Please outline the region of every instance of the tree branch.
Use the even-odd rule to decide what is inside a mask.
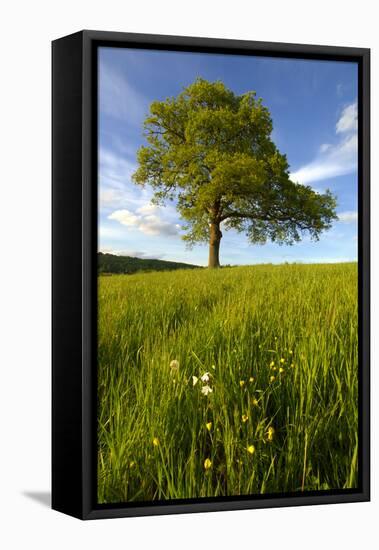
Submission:
[[[299,219],[294,216],[287,215],[289,216],[267,215],[257,215],[253,213],[243,212],[230,212],[220,217],[220,222],[230,219],[237,218],[241,219],[254,220],[266,222],[284,222],[282,223],[291,222],[293,223],[302,230],[310,230],[314,225],[310,223],[308,224],[299,220]]]

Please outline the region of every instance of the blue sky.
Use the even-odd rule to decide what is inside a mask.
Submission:
[[[198,77],[212,81],[221,80],[237,94],[254,90],[271,112],[274,127],[272,138],[281,152],[287,155],[292,178],[321,192],[328,188],[337,196],[339,220],[314,243],[306,235],[301,242],[291,246],[281,246],[271,243],[251,246],[244,235],[231,231],[224,231],[221,246],[221,264],[252,264],[259,263],[356,261],[357,255],[357,65],[353,63],[175,52],[113,48],[99,48],[99,250],[116,254],[160,259],[207,265],[208,249],[204,243],[188,250],[181,238],[182,221],[176,212],[174,203],[160,209],[150,204],[152,193],[148,188],[142,189],[131,182],[131,176],[137,167],[136,152],[145,141],[143,134],[143,122],[152,101],[174,96]]]

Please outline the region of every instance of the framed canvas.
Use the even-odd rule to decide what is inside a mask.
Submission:
[[[369,500],[370,459],[369,440],[369,192],[370,160],[369,49],[84,31],[53,41],[53,295],[52,508],[83,519],[365,501]]]

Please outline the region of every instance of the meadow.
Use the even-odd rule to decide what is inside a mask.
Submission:
[[[209,270],[205,269],[99,277],[98,360],[98,503],[108,503],[352,488],[357,487],[358,427],[358,402],[357,263],[309,265],[262,265]]]

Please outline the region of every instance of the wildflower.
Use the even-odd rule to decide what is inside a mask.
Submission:
[[[129,465],[130,468],[133,468],[135,466],[135,462],[133,461],[131,461]]]
[[[295,366],[292,362],[290,366],[292,368],[294,368]]]
[[[253,398],[252,401],[252,405],[254,406],[258,406],[258,404],[259,404],[257,399],[255,398]]]
[[[276,376],[271,376],[269,380],[271,381],[269,382],[274,382],[276,378],[274,377]]]
[[[212,388],[208,385],[204,385],[206,386],[203,386],[201,390],[202,394],[204,394],[206,396],[210,393],[214,392],[213,391]]]
[[[274,427],[270,426],[267,431],[266,436],[267,434],[267,441],[272,441],[275,433]]]
[[[201,376],[201,381],[204,382],[208,382],[210,379],[209,372],[205,372],[207,373],[203,373],[205,374]]]
[[[245,382],[244,380],[240,380],[240,382],[239,383],[241,388],[244,386]]]
[[[275,366],[275,362],[273,361],[271,361],[270,366],[269,364],[270,368],[273,368]]]
[[[280,361],[280,363],[284,364],[285,363],[285,359],[283,358],[281,358]]]
[[[250,377],[249,380],[250,383],[253,383],[255,379],[254,377]]]
[[[213,364],[211,368],[214,370],[216,370],[216,366],[214,365]]]
[[[211,468],[212,464],[211,460],[208,458],[206,458],[204,462],[204,466],[205,470],[207,470]]]
[[[172,360],[170,363],[170,367],[172,370],[173,371],[177,371],[179,368],[179,361],[175,360]]]
[[[196,385],[198,381],[198,377],[194,376],[192,376],[192,378],[193,386],[194,386]]]
[[[293,353],[293,351],[291,350],[289,350],[289,354],[292,355]]]
[[[247,448],[248,453],[253,454],[255,453],[255,446],[253,445],[249,445]]]
[[[158,445],[159,447],[159,439],[156,437],[154,437],[152,443],[153,441],[153,445],[157,447]]]
[[[245,414],[243,414],[241,418],[243,423],[246,423],[247,422],[249,417]]]
[[[207,424],[206,422],[206,427],[208,431],[210,431],[212,427],[212,422],[208,422]]]
[[[281,367],[280,366],[279,371],[280,374],[284,373],[284,369],[285,368]]]

